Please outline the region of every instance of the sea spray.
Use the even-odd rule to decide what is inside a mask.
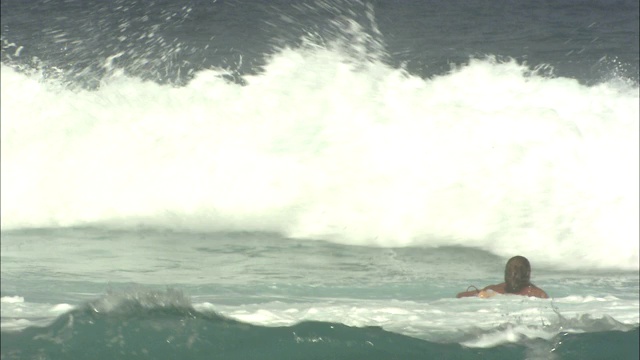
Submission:
[[[168,86],[116,74],[95,90],[68,90],[2,65],[2,228],[6,229],[104,224],[210,231],[272,231],[298,238],[322,239],[349,244],[389,246],[426,245],[460,245],[478,247],[506,257],[514,251],[543,254],[546,262],[557,263],[573,257],[583,266],[637,268],[638,264],[638,94],[637,87],[615,81],[587,87],[572,79],[543,76],[524,64],[487,58],[472,60],[446,74],[423,79],[374,59],[357,62],[338,48],[305,45],[299,48],[285,48],[272,56],[259,74],[245,77],[245,86],[225,80],[217,70],[203,70],[185,87]]]

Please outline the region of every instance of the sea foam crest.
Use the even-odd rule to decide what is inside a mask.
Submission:
[[[271,57],[260,74],[245,77],[245,86],[225,81],[216,70],[201,71],[186,87],[171,87],[124,76],[114,76],[96,90],[64,90],[2,65],[2,229],[95,225],[164,227],[197,231],[272,231],[295,237],[374,246],[455,245],[478,247],[506,256],[516,253],[535,254],[547,262],[566,265],[569,258],[575,266],[638,269],[638,87],[614,81],[588,87],[573,79],[544,77],[522,64],[480,58],[433,79],[419,78],[373,59],[358,64],[340,51],[319,47],[285,48]]]

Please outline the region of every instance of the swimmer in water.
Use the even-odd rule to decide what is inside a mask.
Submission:
[[[494,285],[490,285],[481,290],[475,289],[471,290],[467,289],[467,291],[457,294],[456,298],[477,296],[483,298],[491,297],[497,294],[511,294],[542,298],[548,298],[547,293],[530,282],[530,277],[531,269],[529,261],[524,256],[513,256],[506,264],[504,277],[505,282]]]

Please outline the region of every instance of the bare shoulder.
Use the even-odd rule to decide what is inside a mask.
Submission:
[[[505,290],[505,285],[506,284],[502,283],[501,284],[491,285],[487,286],[480,291],[477,296],[481,298],[489,298],[494,296],[498,294],[504,294]]]
[[[490,290],[500,294],[504,294],[506,290],[506,285],[503,281],[503,283],[486,286],[483,290],[487,291]]]
[[[548,294],[543,290],[534,285],[530,285],[528,288],[527,295],[530,296],[541,298],[549,298]]]

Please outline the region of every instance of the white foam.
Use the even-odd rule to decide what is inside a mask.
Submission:
[[[56,317],[72,309],[73,306],[66,304],[58,304],[54,305],[45,303],[36,303],[27,301],[21,296],[4,296],[2,299],[1,315],[2,319],[0,326],[3,331],[18,331],[30,326],[45,326],[52,322]]]
[[[49,311],[58,315],[69,311],[73,309],[75,307],[69,304],[64,303],[62,304],[58,304],[54,306]]]
[[[143,225],[207,231],[275,231],[297,238],[322,239],[349,244],[391,246],[420,245],[464,245],[485,249],[506,257],[519,253],[530,254],[531,260],[566,267],[639,269],[638,143],[638,88],[615,82],[587,87],[572,79],[538,77],[523,65],[479,59],[434,79],[420,79],[378,62],[356,63],[337,50],[316,47],[312,49],[285,49],[272,57],[261,74],[245,78],[247,86],[226,83],[213,70],[201,71],[189,85],[177,88],[120,76],[109,80],[97,91],[69,91],[17,72],[2,64],[2,228],[75,226],[90,224]]]
[[[208,302],[194,304],[197,309],[203,311],[215,311],[225,316],[258,325],[269,326],[289,326],[304,321],[320,321],[340,323],[354,327],[379,326],[386,330],[431,341],[459,342],[468,347],[492,347],[503,343],[517,342],[525,338],[551,339],[560,332],[573,332],[619,330],[627,330],[633,326],[638,326],[637,301],[616,302],[612,300],[597,304],[581,303],[577,304],[570,298],[553,299],[549,300],[508,296],[489,299],[470,298],[462,299],[445,299],[431,302],[366,300],[358,299],[335,299],[323,302],[286,303],[275,302],[237,306],[221,305]]]
[[[530,326],[510,326],[505,329],[503,329],[487,332],[480,335],[475,339],[462,342],[461,344],[468,347],[472,347],[485,348],[497,346],[506,343],[513,343],[520,342],[522,339],[527,338],[532,339],[539,338],[548,340],[554,337],[558,333],[551,331],[545,331],[544,329],[537,327],[532,329]]]
[[[24,303],[24,298],[20,296],[4,296],[0,298],[0,302],[3,303],[15,304],[16,303]]]

